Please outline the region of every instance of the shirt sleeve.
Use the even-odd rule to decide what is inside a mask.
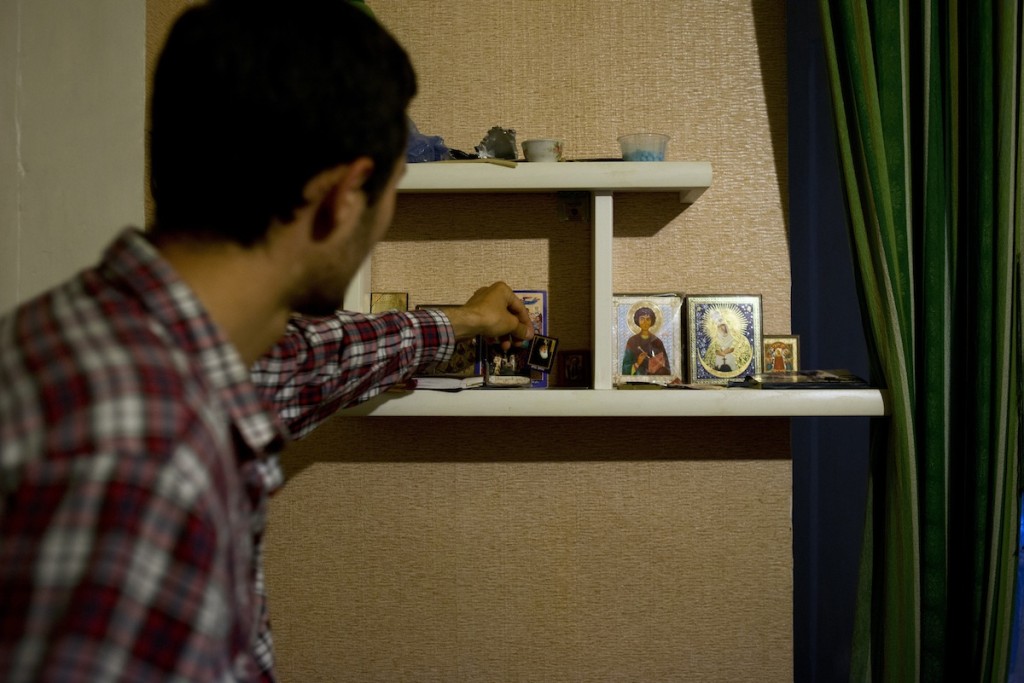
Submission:
[[[252,367],[252,379],[266,401],[276,410],[294,438],[302,438],[338,409],[365,401],[406,380],[422,368],[439,361],[447,360],[453,353],[455,341],[453,330],[445,314],[432,308],[417,311],[393,312],[376,315],[341,312],[329,317],[313,319],[298,317],[292,319],[282,340]]]

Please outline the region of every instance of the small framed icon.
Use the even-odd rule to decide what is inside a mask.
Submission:
[[[613,381],[617,384],[634,383],[668,384],[681,382],[681,298],[676,295],[659,295],[613,296],[614,345],[615,353],[613,360]]]
[[[764,359],[764,373],[796,372],[800,370],[799,353],[799,335],[765,335],[763,339]]]
[[[688,344],[688,366],[690,383],[726,384],[731,380],[762,372],[764,353],[762,345],[762,312],[760,295],[702,295],[686,297]]]
[[[541,335],[537,335],[533,338],[528,356],[528,365],[532,368],[546,372],[550,372],[553,366],[558,343],[557,339],[550,337]]]

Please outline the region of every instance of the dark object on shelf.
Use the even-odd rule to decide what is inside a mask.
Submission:
[[[517,159],[516,144],[516,130],[494,126],[489,130],[476,149],[479,158],[493,158],[513,160]]]
[[[748,376],[741,381],[732,382],[729,386],[764,389],[852,389],[871,388],[869,383],[860,377],[845,369],[834,369],[830,370],[811,370],[788,372],[759,373]]]
[[[592,365],[591,354],[590,350],[569,350],[557,352],[558,386],[563,387],[590,387],[592,382],[591,375],[591,369]]]
[[[451,159],[456,160],[462,160],[477,159],[479,158],[476,152],[470,153],[461,150],[455,149],[450,149],[449,151]]]
[[[439,161],[451,158],[449,149],[441,136],[422,134],[412,120],[408,118],[408,126],[409,130],[407,144],[406,159],[407,163],[415,163]]]

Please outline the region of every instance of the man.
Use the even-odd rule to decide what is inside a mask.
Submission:
[[[404,162],[407,105],[415,92],[415,76],[403,49],[366,14],[339,0],[215,0],[187,11],[173,27],[154,78],[150,156],[157,221],[148,235],[126,230],[107,250],[100,264],[0,319],[0,681],[213,681],[274,679],[272,652],[259,555],[268,495],[282,482],[276,456],[288,439],[305,435],[337,408],[371,397],[425,365],[450,357],[456,339],[478,335],[531,338],[527,309],[502,282],[480,290],[461,308],[366,316],[337,312],[345,286],[390,222]]]

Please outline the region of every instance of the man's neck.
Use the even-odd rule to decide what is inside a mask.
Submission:
[[[180,241],[167,241],[156,245],[162,255],[175,269],[181,278],[190,286],[213,320],[224,330],[229,342],[234,346],[248,367],[270,348],[283,334],[291,312],[283,303],[282,290],[277,273],[268,252],[259,247],[245,248],[234,244]]]

